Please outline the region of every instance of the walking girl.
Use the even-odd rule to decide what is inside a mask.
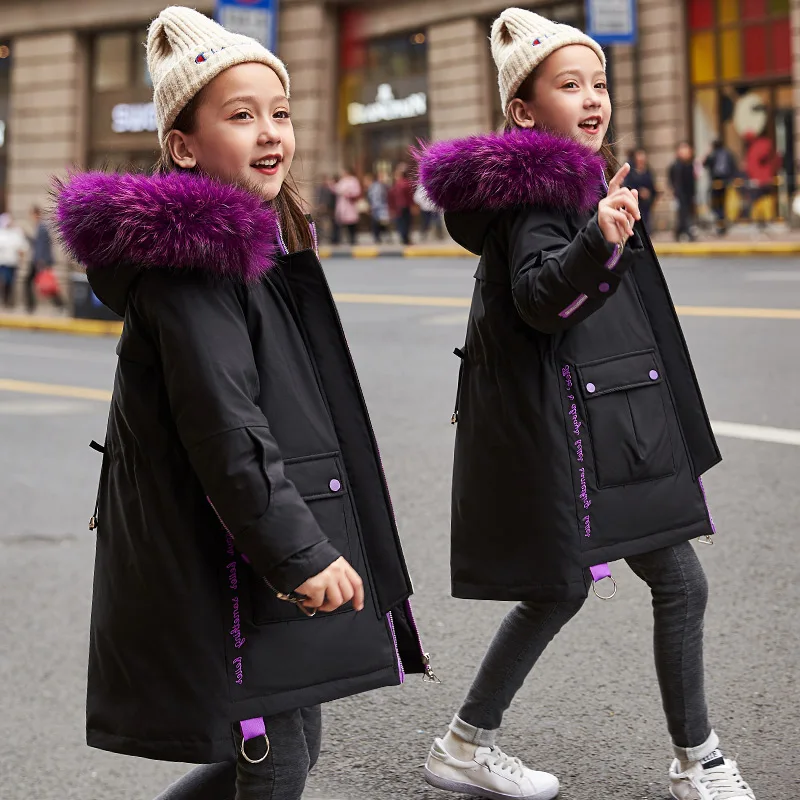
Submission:
[[[57,222],[67,248],[85,266],[95,294],[125,319],[105,447],[96,514],[97,551],[91,625],[87,712],[87,743],[100,749],[148,758],[204,764],[166,792],[163,798],[298,800],[320,749],[320,703],[402,681],[407,672],[423,672],[423,658],[408,600],[411,590],[375,439],[336,309],[315,251],[315,234],[288,175],[295,152],[286,67],[253,39],[230,33],[192,9],[171,6],[149,28],[147,51],[162,151],[160,174],[153,175],[76,174],[57,189]]]
[[[675,757],[666,780],[677,800],[754,800],[734,761],[724,758],[707,714],[703,670],[703,620],[707,596],[706,578],[689,540],[714,534],[699,477],[721,460],[667,285],[640,217],[636,193],[622,187],[629,166],[616,171],[606,185],[605,138],[611,114],[602,48],[580,31],[520,9],[507,9],[493,24],[491,40],[508,131],[430,145],[418,154],[420,180],[430,198],[444,210],[450,235],[480,257],[459,381],[452,515],[452,589],[457,598],[520,601],[502,623],[447,734],[433,743],[425,770],[428,782],[443,789],[485,797],[548,800],[559,793],[557,777],[530,769],[495,746],[503,715],[549,642],[582,607],[591,581],[611,583],[608,563],[622,557],[653,592],[656,668]]]

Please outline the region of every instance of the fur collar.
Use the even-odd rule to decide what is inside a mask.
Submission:
[[[257,281],[274,265],[278,250],[279,227],[276,212],[254,195],[239,187],[222,183],[202,175],[174,173],[156,176],[88,172],[74,175],[55,185],[56,202],[55,220],[66,249],[80,263],[92,270],[128,263],[138,267],[209,271],[218,276],[249,282]]]
[[[535,130],[516,130],[503,134],[493,133],[424,145],[416,153],[419,181],[434,204],[445,211],[495,211],[526,205],[545,206],[570,211],[585,211],[593,207],[604,194],[604,159],[577,142]]]

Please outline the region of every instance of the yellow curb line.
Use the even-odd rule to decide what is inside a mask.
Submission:
[[[0,391],[74,398],[103,401],[109,401],[112,396],[111,391],[82,387],[59,385],[8,379],[0,379]]]
[[[4,316],[0,316],[0,328],[65,333],[80,335],[109,336],[119,336],[122,330],[122,323],[113,321],[91,320],[68,318],[48,318]]]
[[[0,316],[0,328],[6,328],[92,336],[119,336],[122,331],[122,322],[117,322],[62,318],[52,319],[42,318],[6,317]],[[470,308],[471,299],[454,297],[355,293],[335,293],[334,300],[341,304],[386,305],[437,308]],[[722,318],[789,320],[800,320],[800,309],[696,306],[676,306],[677,313],[681,316]]]

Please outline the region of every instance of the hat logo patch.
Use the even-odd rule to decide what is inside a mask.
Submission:
[[[538,37],[532,40],[531,44],[535,47],[540,45],[547,39],[551,38],[557,34],[552,33],[550,34],[545,34]]]
[[[207,51],[199,53],[195,59],[196,64],[204,63],[206,61],[212,56],[224,50],[228,46],[215,49],[213,48]]]

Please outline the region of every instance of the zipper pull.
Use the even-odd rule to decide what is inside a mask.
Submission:
[[[422,653],[422,662],[424,666],[423,682],[437,683],[441,684],[442,682],[436,675],[432,668],[430,654],[426,653]]]
[[[94,514],[90,519],[88,527],[90,531],[94,531],[98,527],[97,518]]]

